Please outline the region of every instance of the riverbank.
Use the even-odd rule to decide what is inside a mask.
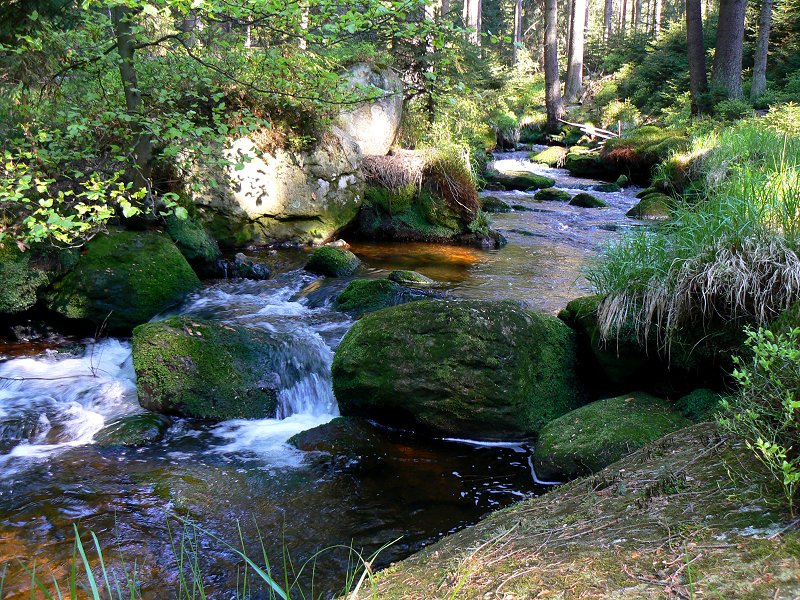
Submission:
[[[562,486],[541,497],[530,499],[496,512],[473,527],[447,537],[415,555],[379,573],[376,588],[361,597],[390,598],[562,598],[567,597],[796,598],[800,590],[800,535],[787,515],[778,508],[778,497],[757,461],[742,443],[721,437],[712,423],[693,426],[669,435],[597,473]]]

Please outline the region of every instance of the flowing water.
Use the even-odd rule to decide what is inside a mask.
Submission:
[[[353,321],[332,308],[332,300],[348,281],[321,279],[301,271],[305,251],[287,250],[263,258],[270,261],[277,276],[267,281],[222,281],[209,284],[179,309],[182,314],[263,328],[281,342],[279,418],[214,424],[176,419],[161,442],[138,448],[102,447],[94,442],[95,435],[114,419],[139,413],[128,339],[106,339],[93,344],[0,347],[0,420],[0,564],[9,564],[4,592],[21,598],[31,585],[22,563],[66,581],[73,550],[73,524],[98,535],[111,573],[121,578],[135,564],[143,598],[169,598],[179,586],[181,549],[198,560],[210,598],[235,598],[242,562],[230,543],[260,560],[263,546],[274,567],[288,551],[298,565],[325,547],[341,546],[321,554],[315,566],[314,591],[326,596],[340,590],[350,557],[348,546],[371,552],[396,539],[377,559],[380,566],[399,559],[442,536],[470,524],[490,511],[544,490],[532,480],[526,445],[421,439],[404,432],[383,431],[371,452],[342,456],[300,451],[285,443],[294,434],[332,420],[338,413],[328,374],[334,350]],[[509,239],[508,247],[494,251],[422,244],[353,244],[365,263],[357,277],[378,277],[395,268],[415,269],[442,282],[444,293],[454,297],[493,299],[514,298],[543,311],[556,312],[585,289],[579,268],[622,228],[635,226],[623,213],[635,203],[632,189],[618,194],[599,194],[610,206],[600,210],[574,208],[558,202],[537,203],[528,192],[491,192],[519,210],[492,216],[496,227]],[[592,182],[570,178],[564,171],[535,167],[519,152],[499,156],[498,168],[527,169],[556,176],[560,188],[579,192]],[[313,583],[310,575],[301,582],[307,591]]]

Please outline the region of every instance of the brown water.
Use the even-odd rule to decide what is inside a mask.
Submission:
[[[264,257],[274,265],[278,276],[265,282],[226,281],[211,284],[181,307],[182,313],[263,328],[283,342],[286,349],[281,400],[287,418],[212,424],[177,419],[162,442],[136,449],[100,448],[91,440],[109,420],[141,411],[136,400],[128,340],[106,340],[77,354],[57,353],[45,346],[0,347],[0,377],[30,379],[0,383],[0,563],[8,566],[3,591],[10,598],[30,597],[30,576],[23,565],[66,582],[73,551],[73,525],[78,525],[87,547],[92,546],[88,531],[96,532],[112,575],[121,578],[135,566],[143,598],[173,598],[196,555],[209,598],[235,598],[241,587],[243,561],[229,544],[243,550],[262,564],[262,544],[274,569],[281,571],[286,550],[297,567],[323,548],[338,546],[318,558],[313,579],[314,592],[327,597],[341,590],[350,557],[347,545],[369,553],[398,538],[377,560],[378,567],[404,557],[444,535],[473,523],[490,511],[545,490],[534,482],[528,463],[530,448],[511,442],[505,445],[422,439],[403,432],[383,431],[381,442],[369,453],[344,456],[301,452],[285,444],[290,435],[332,419],[337,413],[329,378],[330,361],[336,346],[352,322],[332,308],[332,300],[347,280],[322,280],[299,270],[307,254],[299,249]],[[353,249],[365,262],[357,277],[377,277],[399,268],[416,270],[442,282],[445,294],[458,297],[519,300],[552,313],[586,290],[580,269],[620,229],[635,225],[623,215],[634,202],[632,190],[621,194],[600,194],[611,206],[604,210],[579,209],[555,202],[538,203],[525,193],[493,192],[504,201],[531,209],[492,216],[496,227],[508,238],[508,247],[493,251],[421,244],[353,244]],[[580,190],[592,182],[570,179],[565,173],[536,167],[536,171],[556,174],[561,188]],[[313,583],[308,569],[299,584],[308,593]],[[264,585],[254,588],[252,598],[267,597]]]

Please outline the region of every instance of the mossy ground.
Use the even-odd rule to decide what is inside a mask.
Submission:
[[[372,597],[381,599],[584,598],[795,598],[800,592],[800,533],[788,523],[788,516],[776,509],[778,491],[769,487],[760,465],[743,445],[720,437],[711,423],[678,430],[600,472],[495,513],[473,527],[447,537],[410,558],[379,573]]]
[[[274,382],[269,381],[271,337],[259,330],[184,317],[173,317],[168,319],[139,326],[133,331],[133,362],[137,377],[137,389],[140,403],[147,409],[161,413],[217,420],[241,418],[263,418],[274,416],[277,402]]]

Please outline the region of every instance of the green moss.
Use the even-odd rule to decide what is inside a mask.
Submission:
[[[401,213],[409,209],[414,202],[419,191],[416,185],[410,184],[396,190],[391,190],[383,187],[375,186],[368,186],[365,191],[364,197],[366,202],[379,209],[390,214],[397,213]]]
[[[158,442],[172,423],[168,417],[154,413],[144,413],[123,417],[111,422],[95,435],[94,442],[100,446],[143,446]]]
[[[264,418],[274,416],[277,402],[276,390],[268,383],[274,342],[267,333],[259,330],[185,317],[174,317],[165,320],[138,326],[133,333],[133,362],[137,377],[137,392],[142,406],[155,412],[218,420],[241,418]]]
[[[534,199],[540,201],[556,201],[569,202],[572,198],[571,194],[565,191],[552,188],[538,190],[534,195]]]
[[[696,422],[706,421],[712,418],[715,413],[723,395],[710,389],[702,388],[696,390],[689,394],[680,398],[675,404],[676,408],[684,415],[688,418]]]
[[[607,175],[609,171],[600,154],[600,152],[581,147],[571,147],[565,158],[564,165],[567,170],[573,175],[581,177],[601,177]]]
[[[388,279],[405,286],[416,286],[427,287],[437,285],[437,282],[415,271],[403,270],[395,270],[389,274]]]
[[[544,150],[537,153],[531,153],[528,158],[533,162],[544,164],[550,167],[557,167],[563,165],[567,152],[568,152],[566,148],[559,146],[551,146]]]
[[[600,184],[592,185],[591,190],[593,191],[605,193],[610,193],[621,192],[621,187],[616,183],[604,183]]]
[[[623,175],[620,175],[616,181],[616,185],[620,187],[621,188],[627,187],[630,183],[629,179],[626,175],[622,174]]]
[[[372,454],[384,442],[377,428],[364,419],[349,417],[337,417],[330,422],[294,435],[286,442],[304,451],[324,452],[336,456],[341,456],[355,457]]]
[[[652,167],[668,158],[673,152],[685,148],[688,143],[688,137],[684,131],[652,126],[644,126],[629,131],[622,137],[608,140],[604,146],[602,152],[603,158],[614,167],[635,173],[640,173],[648,176]]]
[[[586,193],[579,193],[570,200],[569,205],[585,208],[604,208],[608,206],[605,202],[590,194]]]
[[[76,253],[67,251],[45,251],[29,250],[23,253],[12,243],[0,244],[0,301],[0,314],[14,314],[30,309],[36,304],[44,290],[60,273],[74,265]]]
[[[388,279],[359,279],[349,283],[336,299],[335,303],[336,309],[358,316],[371,312],[410,301],[414,299],[409,292],[397,283]]]
[[[238,221],[226,215],[214,213],[212,217],[206,224],[210,235],[222,245],[229,247],[238,247],[246,245],[254,239],[255,235],[255,229],[254,224],[245,220]]]
[[[482,438],[515,437],[534,434],[548,421],[581,404],[582,396],[576,385],[574,342],[572,334],[561,322],[547,315],[529,312],[510,302],[452,301],[423,301],[393,307],[367,315],[352,327],[337,350],[332,369],[334,389],[343,415],[366,416],[388,424],[411,426],[449,434]]]
[[[493,196],[485,196],[481,198],[481,206],[482,210],[488,213],[504,213],[511,212],[512,208],[505,202]]]
[[[106,322],[112,330],[128,330],[182,301],[185,296],[200,286],[200,281],[185,259],[167,236],[153,232],[118,232],[96,238],[86,246],[75,268],[55,283],[46,297],[48,307],[69,318],[88,320],[96,324]]]
[[[172,216],[167,219],[166,231],[182,254],[190,263],[197,262],[203,262],[210,263],[215,261],[222,255],[216,242],[205,230],[201,225],[189,219],[179,219]]]
[[[539,476],[548,479],[560,478],[564,480],[595,472],[668,433],[689,425],[689,421],[674,410],[667,401],[639,392],[597,401],[566,414],[549,423],[541,432],[534,451],[535,468]]]
[[[360,264],[360,260],[350,251],[344,248],[340,248],[331,246],[323,246],[313,251],[305,267],[305,270],[320,275],[328,277],[340,277],[352,275],[358,268]]]
[[[501,186],[507,190],[517,190],[526,191],[552,187],[555,183],[554,179],[544,176],[524,171],[509,171],[500,173],[491,173],[486,177],[490,182]]]
[[[673,203],[672,198],[662,193],[653,193],[643,197],[638,204],[631,208],[626,214],[629,217],[648,220],[668,220],[671,216],[670,207]]]
[[[649,195],[656,193],[660,193],[659,189],[654,187],[649,187],[641,190],[635,196],[636,198],[641,199]]]

